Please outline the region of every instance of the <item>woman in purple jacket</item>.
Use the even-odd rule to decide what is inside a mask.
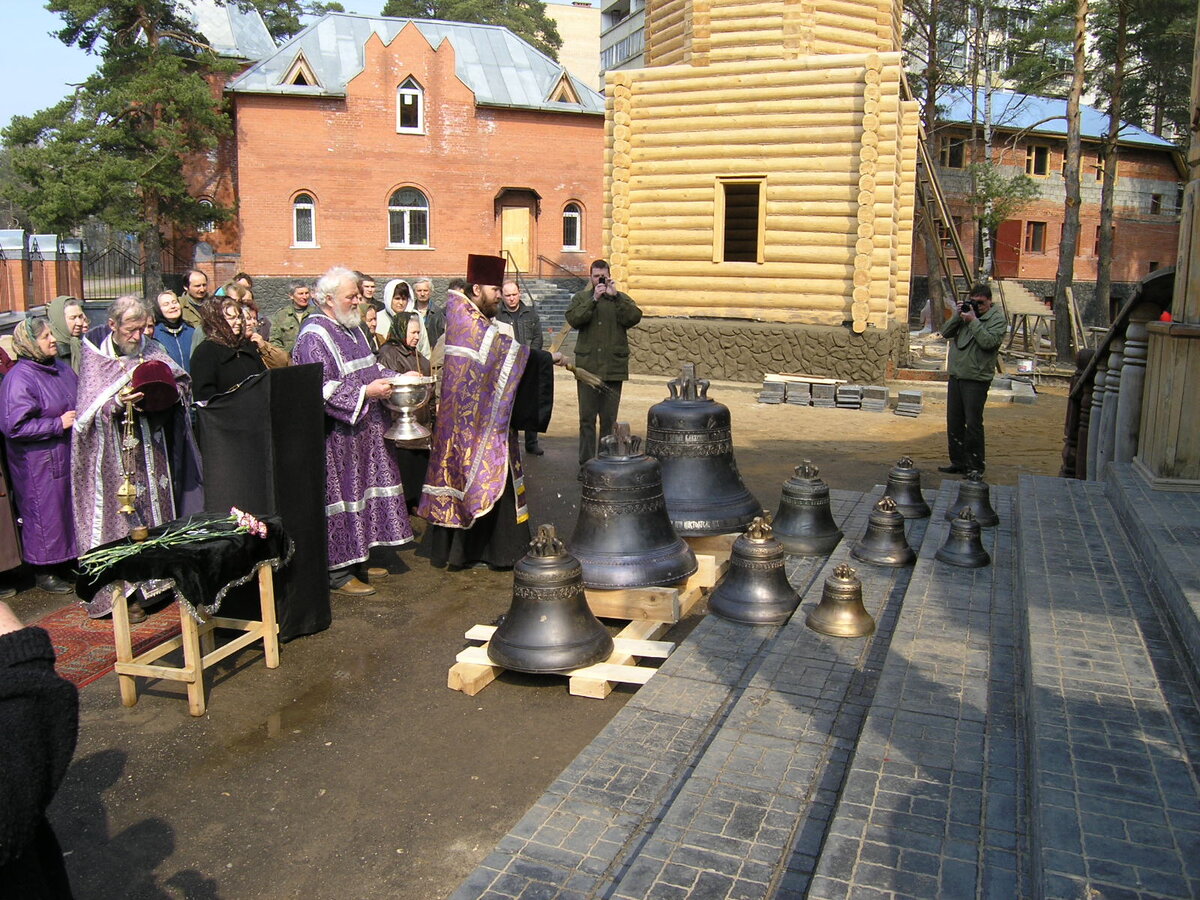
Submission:
[[[71,429],[75,419],[77,376],[68,363],[56,357],[57,347],[47,318],[25,318],[14,330],[13,343],[18,360],[0,384],[0,432],[4,436],[14,497],[21,522],[23,558],[35,567],[37,587],[55,593],[71,593],[72,587],[55,569],[77,557],[71,498],[70,461]]]

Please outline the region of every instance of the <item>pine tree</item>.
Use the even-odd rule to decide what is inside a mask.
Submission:
[[[501,26],[505,27],[551,58],[557,60],[557,53],[562,43],[556,24],[546,13],[546,4],[540,0],[387,0],[381,15],[394,17],[443,20]]]

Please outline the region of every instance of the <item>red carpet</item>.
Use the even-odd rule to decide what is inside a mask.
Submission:
[[[116,659],[111,618],[90,619],[81,605],[72,604],[33,623],[49,632],[57,657],[56,668],[59,674],[79,687],[92,683],[112,671]],[[164,605],[141,624],[131,626],[134,655],[180,632],[177,604],[171,602]]]

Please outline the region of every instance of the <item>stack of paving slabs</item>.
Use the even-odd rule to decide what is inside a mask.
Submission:
[[[916,417],[920,415],[923,405],[922,392],[914,390],[903,390],[898,392],[898,401],[895,410],[896,415],[911,417]]]
[[[786,399],[789,404],[807,406],[811,405],[811,390],[812,386],[806,382],[794,382],[787,385]]]
[[[785,402],[787,391],[787,385],[782,382],[764,380],[762,387],[757,399],[759,403],[778,404]]]
[[[861,409],[872,412],[882,412],[886,410],[889,397],[888,389],[884,386],[871,385],[862,388]]]
[[[857,409],[861,408],[863,396],[863,388],[859,385],[839,385],[836,390],[836,408]]]
[[[813,383],[811,390],[811,396],[812,406],[824,408],[834,408],[836,405],[836,392],[837,386],[833,384],[819,384]]]

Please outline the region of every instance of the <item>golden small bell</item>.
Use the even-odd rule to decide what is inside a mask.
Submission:
[[[862,599],[862,587],[855,570],[847,564],[840,564],[825,582],[821,602],[806,617],[806,626],[820,633],[836,637],[861,637],[873,633],[876,627],[874,619],[865,609]]]

